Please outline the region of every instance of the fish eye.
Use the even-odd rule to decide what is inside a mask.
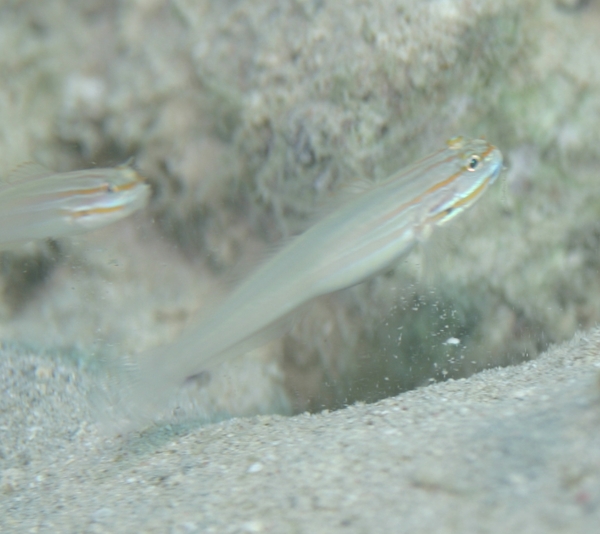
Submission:
[[[478,155],[474,154],[469,159],[469,161],[467,165],[467,170],[472,171],[474,171],[478,166],[480,162],[480,158]]]

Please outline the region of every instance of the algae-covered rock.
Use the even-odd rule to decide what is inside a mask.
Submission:
[[[1,8],[0,29],[6,44],[0,57],[3,84],[0,89],[2,169],[32,157],[58,170],[91,164],[113,164],[134,156],[136,166],[153,183],[154,195],[149,210],[115,230],[63,245],[56,276],[47,275],[45,291],[30,292],[18,314],[1,328],[4,337],[28,335],[55,343],[128,353],[171,340],[195,312],[223,294],[214,288],[232,276],[243,277],[256,254],[310,226],[314,211],[354,179],[377,179],[435,149],[453,135],[486,136],[504,152],[509,169],[504,182],[453,224],[439,232],[397,267],[360,287],[317,301],[283,338],[262,349],[262,358],[253,358],[266,397],[250,402],[260,412],[285,384],[288,400],[275,402],[279,411],[336,406],[359,399],[371,400],[427,382],[533,357],[548,345],[598,321],[596,180],[599,160],[600,73],[594,61],[600,51],[598,2],[567,9],[548,1],[354,1],[339,3],[314,0],[219,2],[183,0],[56,2],[7,3]],[[232,386],[218,403],[218,412],[249,413]],[[217,382],[208,386],[217,395],[226,388]],[[78,281],[66,299],[70,276]],[[69,329],[59,326],[70,312]]]

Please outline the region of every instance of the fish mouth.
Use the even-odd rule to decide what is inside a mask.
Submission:
[[[490,175],[490,183],[493,183],[498,177],[502,171],[504,167],[502,158],[500,157],[498,162],[495,165]]]

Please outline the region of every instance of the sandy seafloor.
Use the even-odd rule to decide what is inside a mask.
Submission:
[[[86,398],[92,377],[48,356],[3,348],[0,360],[0,422],[1,440],[0,532],[383,532],[443,532],[596,533],[600,520],[600,328],[549,350],[537,360],[511,367],[485,371],[469,378],[425,387],[369,405],[357,405],[333,412],[291,417],[265,416],[233,419],[219,423],[153,427],[141,433],[131,432],[108,438],[93,421]]]

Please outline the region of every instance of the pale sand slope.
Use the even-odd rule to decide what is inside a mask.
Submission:
[[[0,360],[0,429],[1,435],[0,532],[424,532],[520,532],[596,532],[600,523],[600,328],[553,349],[536,360],[519,366],[483,372],[469,379],[433,385],[367,406],[355,406],[337,412],[293,417],[262,417],[229,420],[218,424],[158,429],[108,440],[99,435],[91,421],[84,394],[89,377],[52,358],[4,350]]]

